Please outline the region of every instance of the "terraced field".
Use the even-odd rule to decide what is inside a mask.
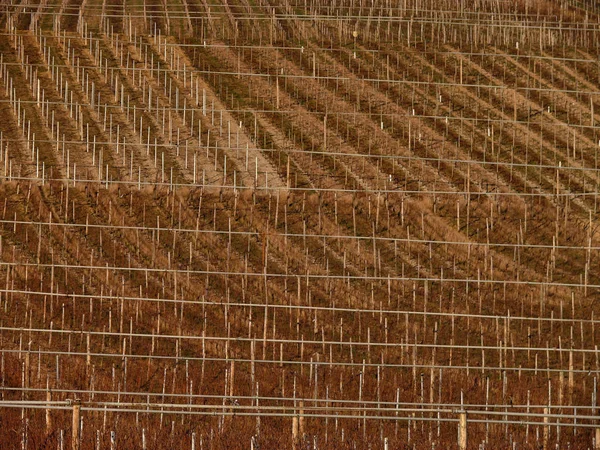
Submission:
[[[600,15],[594,2],[389,0],[318,2],[219,0],[11,0],[0,9],[0,448],[86,449],[219,448],[600,448],[597,400],[599,281]]]

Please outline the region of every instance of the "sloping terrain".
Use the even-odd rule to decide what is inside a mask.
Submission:
[[[80,448],[458,448],[466,410],[468,448],[597,447],[598,301],[600,292],[598,213],[600,120],[600,20],[596,6],[585,2],[515,1],[341,1],[329,2],[167,0],[22,0],[0,7],[0,448],[64,448],[73,442],[73,400],[81,400]]]

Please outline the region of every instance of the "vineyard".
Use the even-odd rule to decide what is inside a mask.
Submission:
[[[0,449],[108,449],[499,449],[600,448],[598,391],[600,327],[600,169],[600,6],[588,0],[335,0],[5,0],[0,7]]]

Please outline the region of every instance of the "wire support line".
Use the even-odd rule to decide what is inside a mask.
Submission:
[[[211,189],[217,192],[227,189],[238,191],[251,191],[259,193],[278,192],[297,192],[301,193],[308,192],[314,193],[319,192],[357,194],[361,193],[384,194],[399,194],[407,197],[429,195],[456,195],[464,197],[475,197],[479,196],[496,197],[519,197],[534,198],[545,197],[549,199],[566,198],[572,199],[589,197],[598,198],[598,191],[572,192],[556,192],[554,187],[552,192],[533,192],[501,191],[497,190],[489,191],[435,190],[426,188],[420,189],[406,189],[400,186],[392,189],[384,187],[379,189],[373,188],[343,188],[308,186],[304,187],[296,187],[265,185],[260,185],[256,182],[252,185],[195,183],[128,180],[89,178],[60,178],[49,177],[43,178],[36,176],[31,177],[6,174],[0,177],[0,181],[11,182],[30,182],[42,184],[50,182],[58,182],[68,185],[76,186],[78,184],[95,184],[106,187],[113,186],[124,186],[139,189],[149,187],[155,189],[163,188],[167,189],[184,188],[203,190],[204,189]],[[380,183],[385,182],[385,175],[379,179]],[[223,176],[217,176],[214,180],[222,180]],[[420,180],[412,180],[408,183],[416,182],[422,184]],[[279,173],[262,171],[258,174],[273,173]],[[27,164],[26,166],[35,166],[35,164]],[[332,176],[324,176],[326,180]],[[368,181],[375,181],[374,177]]]
[[[314,273],[307,272],[300,275],[290,273],[268,272],[239,272],[228,270],[205,270],[185,268],[129,267],[124,266],[94,265],[55,263],[12,262],[0,261],[0,267],[13,267],[50,269],[95,270],[117,272],[132,272],[195,275],[205,276],[209,275],[222,276],[252,277],[266,279],[300,278],[304,280],[334,280],[366,282],[371,281],[401,281],[438,283],[484,285],[533,286],[575,288],[584,288],[592,290],[600,289],[600,284],[580,282],[581,283],[552,281],[512,279],[460,278],[426,277],[418,277],[391,275],[361,275]]]
[[[351,235],[308,233],[287,233],[283,231],[277,230],[276,235],[283,238],[292,239],[343,240],[373,242],[397,244],[449,246],[466,246],[472,249],[483,248],[494,248],[560,250],[595,251],[600,250],[600,246],[584,244],[578,245],[549,244],[502,242],[453,241],[413,238],[398,238],[373,235]],[[224,230],[216,229],[212,230],[199,228],[164,227],[150,226],[121,225],[90,223],[30,221],[0,219],[0,225],[10,225],[4,230],[8,231],[18,225],[49,228],[56,228],[93,229],[123,231],[143,231],[147,233],[176,233],[197,235],[254,237],[262,238],[264,233],[256,231]]]
[[[237,411],[230,405],[218,405],[205,411],[191,411],[183,408],[179,410],[167,409],[158,404],[141,408],[126,407],[88,406],[84,405],[79,409],[83,412],[99,412],[174,415],[189,415],[229,417],[239,416],[258,417],[303,417],[317,419],[385,420],[394,421],[450,423],[457,423],[461,419],[453,417],[429,417],[409,414],[405,416],[395,414],[397,410],[389,411],[391,415],[366,414],[363,410],[353,414],[342,414],[332,411],[323,413],[293,412],[282,411],[278,412],[263,412],[261,405],[250,408],[254,411]],[[470,418],[468,423],[484,423],[510,425],[521,425],[562,427],[575,428],[598,428],[597,423],[582,423],[581,420],[598,421],[596,416],[582,416],[576,415],[572,417],[565,415],[544,414],[538,415],[532,413],[531,416],[549,419],[554,418],[556,422],[548,423],[542,421],[522,420],[508,420],[497,418],[485,411],[480,410],[474,411],[458,409],[449,413],[454,415],[465,412],[471,415],[491,415],[483,419]],[[69,410],[73,407],[67,405],[50,407],[40,404],[22,405],[14,403],[0,404],[0,406],[8,408],[37,409],[58,409]],[[511,413],[500,413],[504,416],[511,416]],[[577,420],[577,423],[560,420]],[[428,411],[418,411],[424,413]]]
[[[367,82],[373,85],[383,83],[391,85],[401,84],[430,87],[441,87],[470,88],[478,90],[482,89],[515,91],[521,92],[525,95],[529,92],[541,92],[599,96],[600,91],[590,90],[569,89],[557,87],[514,86],[499,84],[454,83],[434,80],[429,81],[409,80],[404,80],[389,78],[377,78],[363,77],[357,78],[338,76],[319,75],[319,76],[308,75],[247,72],[220,71],[204,70],[194,67],[188,70],[172,68],[160,69],[151,67],[141,68],[111,67],[110,71],[124,72],[131,71],[139,71],[151,74],[154,72],[161,73],[177,74],[181,73],[187,76],[188,73],[219,76],[254,77],[271,79],[278,78],[282,80],[289,79],[314,80],[344,82]],[[78,69],[83,68],[90,70],[101,70],[96,66],[77,66]],[[502,119],[495,119],[499,122],[515,122],[514,120]],[[5,65],[11,64],[22,67],[23,63],[10,63],[6,62]],[[579,124],[581,128],[598,128],[598,126],[593,127]],[[46,63],[38,63],[37,66],[48,67]],[[58,67],[73,68],[73,66],[64,65]],[[535,122],[520,121],[524,123],[537,123]],[[484,121],[488,119],[482,118],[478,120]],[[34,64],[27,64],[33,67]]]
[[[554,116],[550,116],[560,122],[551,121],[545,122],[541,121],[518,120],[489,117],[473,117],[446,115],[411,114],[407,112],[403,115],[385,112],[349,112],[328,110],[327,116],[347,116],[352,119],[358,116],[370,120],[388,118],[394,119],[433,120],[446,123],[453,122],[480,124],[488,126],[498,124],[503,125],[510,124],[562,127],[584,131],[589,130],[600,131],[600,125],[588,125],[581,123],[562,122]],[[295,147],[283,147],[279,148],[257,147],[256,149],[265,152],[282,152],[335,156],[394,159],[403,160],[417,160],[465,163],[513,167],[525,167],[599,171],[598,167],[586,167],[531,163],[522,163],[510,161],[423,157],[416,154],[412,155],[406,155],[349,153],[336,151],[299,150]],[[201,137],[190,134],[188,138],[177,142],[159,143],[119,142],[118,147],[151,148],[160,148],[179,147],[193,139],[201,139]],[[297,110],[245,109],[214,109],[215,112],[231,114],[289,114],[294,115],[299,114]],[[80,145],[91,145],[87,140],[45,139],[35,139],[30,142],[41,143]],[[215,146],[199,142],[197,145],[192,145],[187,148],[193,150],[220,149],[241,150],[245,151],[247,147],[238,147],[230,145]],[[166,108],[160,107],[159,111],[175,111],[181,115],[186,114],[190,116],[192,110],[202,114],[202,107],[172,107]],[[15,105],[16,103],[34,105],[39,103],[35,100],[17,100],[1,99],[0,103]],[[78,107],[82,105],[75,102],[50,102],[44,101],[44,105],[64,106],[68,108]],[[443,140],[433,140],[422,143],[420,148],[424,150],[441,144]],[[102,109],[112,109],[122,112],[121,106],[116,105],[99,105],[95,107]],[[100,146],[115,146],[117,142],[96,140],[95,145]],[[154,107],[148,107],[136,110],[154,117]],[[325,113],[318,111],[303,111],[300,115],[312,115],[320,117]],[[593,145],[587,146],[579,146],[579,151],[597,150],[599,146]],[[23,139],[5,137],[2,141],[22,143]],[[553,148],[559,150],[566,150],[567,146],[558,145]],[[383,132],[392,129],[391,125],[383,128]],[[125,107],[125,111],[133,111],[134,107]],[[240,130],[244,131],[246,127],[242,126]],[[544,111],[543,115],[550,114]],[[487,131],[481,128],[480,132]],[[572,159],[569,155],[566,159]],[[212,112],[208,111],[207,116]]]
[[[211,341],[218,342],[234,342],[239,343],[266,342],[273,344],[305,345],[319,347],[326,346],[349,347],[355,346],[360,347],[392,348],[403,347],[409,349],[464,350],[512,351],[525,352],[536,351],[540,352],[565,353],[600,355],[598,348],[593,349],[566,347],[539,347],[504,345],[469,345],[426,343],[412,343],[365,341],[348,341],[296,339],[272,338],[267,339],[239,336],[234,337],[209,335],[194,336],[190,335],[166,334],[156,334],[112,331],[108,332],[85,330],[70,330],[0,326],[0,331],[23,332],[41,334],[50,334],[80,336],[106,336],[124,338],[138,338],[171,340],[175,341],[182,340],[201,342]],[[108,354],[98,354],[98,356],[108,356],[124,358],[123,353],[112,353]],[[473,370],[485,370],[486,366],[469,366]],[[174,355],[165,358],[184,360],[184,357]],[[10,352],[26,353],[26,350],[16,349]],[[147,359],[153,355],[132,355]],[[322,365],[335,365],[335,363],[323,361]],[[88,355],[88,352],[79,352],[80,356]],[[590,373],[593,369],[583,370],[583,372]],[[273,363],[279,363],[279,360],[272,360]],[[413,367],[412,364],[405,367]],[[437,367],[424,365],[426,367]]]
[[[522,372],[537,375],[538,373],[552,375],[568,372],[575,374],[586,374],[587,376],[600,375],[600,367],[596,368],[580,369],[538,367],[486,366],[459,364],[448,365],[434,364],[404,364],[388,362],[382,363],[377,363],[338,361],[306,361],[294,359],[283,359],[271,360],[240,358],[179,356],[119,353],[109,353],[66,351],[2,349],[0,353],[13,354],[22,354],[54,356],[63,356],[85,358],[89,357],[125,360],[135,360],[173,362],[180,364],[187,362],[204,362],[228,364],[232,362],[246,364],[270,365],[275,366],[321,367],[325,370],[332,368],[344,369],[351,368],[361,369],[365,368],[384,369],[413,370],[418,369],[425,370],[468,371],[485,373],[490,372],[510,372],[518,374]],[[479,350],[473,347],[450,346],[454,350]],[[404,347],[408,350],[416,345],[411,343],[407,344],[395,343],[395,347]],[[510,347],[490,347],[494,351],[512,350]],[[532,351],[546,351],[548,350],[534,347],[526,347]],[[84,335],[91,333],[87,331],[78,331],[71,334]],[[238,337],[229,338],[229,342],[238,342]],[[595,350],[589,350],[598,356],[600,353]],[[263,340],[256,338],[256,343],[263,342]],[[272,340],[268,338],[267,343],[273,344]],[[113,336],[108,333],[104,336]],[[160,338],[161,334],[154,337]],[[180,340],[185,340],[183,335]],[[572,349],[564,349],[565,352]],[[319,346],[323,345],[321,340]]]
[[[341,16],[337,13],[328,14],[318,13],[255,13],[234,13],[230,11],[212,9],[209,17],[207,13],[196,13],[180,14],[169,12],[169,23],[175,20],[202,19],[214,21],[220,19],[243,21],[291,21],[298,22],[307,21],[339,24],[344,22],[369,21],[376,20],[381,23],[413,25],[417,24],[439,26],[441,22],[444,26],[453,27],[501,29],[525,31],[556,32],[564,33],[568,32],[589,33],[600,32],[600,24],[589,22],[536,21],[528,21],[526,17],[520,20],[498,20],[491,14],[489,19],[480,16],[475,20],[471,18],[449,17],[441,14],[437,17],[429,17],[416,15],[404,17],[389,15],[386,8],[385,14],[376,15],[372,14],[353,14],[349,13]],[[41,10],[29,13],[29,15],[37,14],[41,17],[80,17],[81,13],[79,7],[72,13],[65,8],[59,15],[59,11],[47,11]],[[103,14],[104,19],[119,18],[148,19],[143,13],[124,14]],[[13,25],[13,31],[29,31],[29,28],[22,30]],[[150,19],[155,18],[150,14]],[[83,11],[85,17],[87,11]]]
[[[435,14],[440,14],[444,18],[451,14],[453,18],[462,20],[483,19],[493,21],[506,18],[513,21],[517,17],[521,20],[529,19],[539,23],[540,13],[489,11],[482,10],[470,11],[463,8],[449,9],[433,9],[413,7],[408,5],[398,6],[387,5],[383,6],[377,5],[361,6],[336,4],[334,8],[335,13],[327,14],[346,18],[339,12],[344,11],[367,10],[371,13],[366,16],[376,18],[382,15],[395,17],[395,13],[402,13],[403,17],[397,18],[410,18]],[[85,11],[97,15],[102,14],[106,18],[142,18],[145,8],[137,4],[130,4],[125,7],[117,5],[104,5],[100,7],[94,4],[86,4]],[[44,4],[29,5],[25,4],[6,5],[4,9],[7,14],[13,13],[28,14],[34,14],[39,11],[48,11],[56,15],[56,6]],[[179,4],[165,3],[162,10],[155,15],[160,16],[165,12],[171,17],[173,12],[181,13],[183,17],[208,17],[206,13],[194,12],[186,12],[186,9]],[[252,10],[265,11],[261,14],[272,19],[275,10],[275,17],[280,17],[278,10],[288,11],[287,7],[275,5],[268,5],[252,4]],[[307,9],[306,3],[296,3],[290,2],[289,6],[296,10],[303,7],[306,15],[314,16],[317,10],[330,10],[330,7],[312,5]],[[581,25],[581,22],[569,22],[556,15],[547,14],[543,16],[544,22],[571,25]],[[202,3],[213,12],[223,8],[222,14],[225,10],[223,3],[209,1]],[[81,7],[67,4],[63,9],[67,14],[79,16]],[[129,11],[135,11],[141,15],[131,15]],[[150,18],[154,18],[153,12],[146,13]]]
[[[404,79],[363,77],[355,78],[343,76],[323,75],[304,75],[285,73],[270,73],[203,70],[192,65],[186,69],[150,67],[124,67],[118,66],[107,68],[111,73],[111,80],[114,72],[123,73],[134,72],[149,73],[151,79],[155,79],[152,73],[182,74],[186,76],[190,74],[198,74],[214,76],[221,76],[226,75],[240,77],[253,77],[273,79],[278,78],[282,80],[290,79],[311,80],[320,80],[342,82],[367,82],[373,84],[385,83],[390,85],[399,84],[415,85],[429,87],[434,86],[481,89],[518,91],[523,93],[532,92],[541,92],[600,96],[600,91],[594,90],[569,89],[562,87],[520,86],[516,85],[463,83],[432,80],[428,81],[410,80]],[[104,73],[97,65],[79,65],[75,67],[70,64],[51,64],[52,67],[62,69],[79,69],[92,70]],[[27,67],[48,68],[48,63],[27,63]],[[310,50],[310,48],[300,47],[283,47],[284,50],[293,50],[302,52]],[[3,66],[23,67],[23,63],[2,62]],[[194,45],[193,48],[214,48],[207,43],[206,45]],[[226,46],[213,46],[215,48],[231,48]],[[175,47],[185,46],[177,44],[170,44]],[[143,44],[150,49],[150,44]],[[372,53],[369,49],[364,53]],[[489,54],[490,57],[497,54]],[[498,53],[498,57],[504,55]]]
[[[125,409],[134,408],[147,408],[151,410],[157,408],[184,412],[198,410],[213,410],[222,411],[226,409],[236,411],[247,411],[256,410],[258,406],[231,403],[226,405],[220,404],[168,403],[120,402],[98,401],[87,401],[83,404],[88,408],[112,408],[116,407]],[[316,406],[305,403],[313,400],[309,398],[289,398],[288,401],[301,400],[305,401],[303,408],[304,412],[307,416],[315,412],[323,412],[337,411],[347,414],[361,412],[365,414],[371,411],[381,414],[390,413],[434,413],[453,414],[455,409],[434,407],[428,408],[408,408],[403,406],[397,408],[358,406]],[[278,412],[287,412],[291,409],[300,410],[298,406],[293,406],[261,404],[258,408],[262,411]],[[0,402],[0,407],[5,406],[11,407],[43,405],[44,401],[8,401]],[[572,416],[564,414],[559,417],[567,418],[580,417],[584,420],[589,416]],[[520,414],[516,412],[511,413],[499,412],[500,415],[519,416]],[[227,398],[231,400],[240,400],[235,395]],[[66,401],[62,404],[67,407],[70,403]],[[256,397],[249,397],[248,400],[256,400]],[[531,413],[532,417],[539,416],[535,413]],[[493,415],[491,410],[485,414]],[[355,404],[364,403],[357,400]]]
[[[84,300],[119,301],[161,303],[223,308],[254,308],[264,310],[265,305],[271,309],[330,312],[338,313],[396,315],[400,316],[458,318],[489,320],[507,320],[511,322],[528,321],[542,323],[548,322],[555,323],[589,324],[593,326],[600,324],[600,320],[592,319],[533,316],[522,316],[467,313],[403,310],[399,309],[369,308],[334,306],[301,305],[289,304],[240,302],[230,301],[226,303],[207,300],[193,300],[182,298],[149,297],[100,294],[83,294],[25,290],[0,288],[0,293],[26,295],[32,299],[37,296]]]
[[[357,46],[352,48],[320,47],[311,42],[308,46],[300,45],[278,45],[274,43],[270,45],[248,45],[232,43],[222,43],[208,39],[199,43],[195,43],[160,41],[160,48],[205,48],[228,49],[226,48],[257,50],[292,50],[301,52],[314,50],[325,53],[339,53],[345,55],[349,53],[376,55],[387,55],[393,52],[393,49],[382,49]],[[533,59],[547,61],[585,63],[597,65],[598,61],[594,59],[556,56],[545,56],[534,53],[504,53],[489,52],[491,53],[468,51],[444,50],[440,48],[435,50],[423,49],[414,52],[421,56],[426,55],[464,56],[477,57],[491,57],[501,59]],[[73,35],[44,34],[38,30],[33,36],[44,38],[52,38],[56,39],[96,41],[105,42],[112,37],[100,37]],[[141,48],[152,48],[147,42],[134,40],[128,42]],[[130,71],[149,70],[144,68],[134,67],[121,67],[124,72]],[[30,66],[46,66],[46,63],[36,63],[30,62]],[[67,65],[55,64],[54,67],[68,68],[73,66]],[[15,36],[8,33],[0,32],[0,36]],[[150,69],[161,72],[169,69]],[[85,66],[81,65],[78,67],[93,68],[96,66]],[[3,64],[18,65],[20,64],[6,62]],[[178,73],[182,70],[173,69],[172,72]],[[597,90],[589,92],[600,94]],[[410,48],[403,49],[410,52]],[[31,34],[22,34],[27,37]],[[526,90],[528,87],[519,87]],[[144,35],[139,35],[140,39]]]
[[[199,143],[195,145],[188,145],[190,140],[184,139],[179,142],[165,143],[149,143],[141,144],[134,142],[119,142],[118,147],[123,148],[132,147],[137,149],[141,147],[153,149],[171,150],[175,148],[187,148],[189,155],[199,154],[200,152],[226,150],[233,152],[245,152],[249,150],[275,154],[285,153],[293,155],[308,155],[347,158],[362,158],[367,159],[401,161],[406,163],[415,164],[423,161],[438,164],[467,164],[479,166],[491,166],[495,167],[558,170],[562,172],[571,171],[585,172],[596,175],[600,174],[600,167],[572,166],[560,164],[521,163],[510,161],[432,157],[415,154],[406,155],[383,153],[379,154],[351,153],[332,150],[323,151],[317,150],[300,150],[295,147],[267,148],[259,147],[250,148],[245,146],[219,145],[212,145]],[[31,139],[30,143],[35,144],[43,143],[55,145],[84,146],[89,147],[90,143],[84,140],[42,139]],[[422,148],[417,150],[426,151],[440,145],[442,141],[425,142]],[[110,141],[95,141],[95,145],[100,147],[104,146],[113,147],[118,143]],[[2,143],[22,143],[23,139],[3,137]],[[130,165],[113,165],[109,168],[130,170]],[[89,164],[79,164],[79,168],[97,168],[97,166]],[[598,149],[594,146],[580,148],[582,152]],[[65,167],[61,164],[48,164],[45,169],[53,167]],[[26,163],[25,166],[35,166],[35,163]],[[267,173],[280,174],[276,170]],[[555,149],[560,150],[561,146],[556,146]],[[425,116],[411,116],[416,118]],[[259,174],[266,173],[260,170]],[[482,121],[488,123],[483,119],[477,119]],[[373,115],[379,117],[379,113]],[[238,171],[242,174],[246,171]],[[179,158],[185,156],[180,154]],[[566,156],[567,160],[572,158]],[[223,110],[230,113],[230,110]]]
[[[223,401],[234,399],[240,401],[253,401],[283,403],[304,401],[306,407],[309,403],[316,404],[324,403],[344,405],[357,403],[370,407],[382,405],[387,409],[401,407],[419,412],[427,412],[427,408],[443,408],[453,411],[457,409],[476,410],[483,408],[490,410],[511,408],[511,404],[473,403],[410,402],[398,401],[355,399],[344,399],[301,396],[298,392],[295,397],[279,397],[259,395],[232,395],[155,392],[115,391],[81,389],[33,388],[5,387],[2,391],[18,393],[24,392],[37,393],[45,393],[49,391],[56,394],[65,394],[78,396],[85,395],[100,395],[128,397],[142,397],[149,398],[158,397],[172,399],[184,399],[188,401]],[[560,410],[598,410],[598,406],[588,405],[570,405],[536,404],[522,405],[513,403],[512,410],[528,407],[534,410],[546,408]],[[68,404],[73,400],[58,400],[49,402],[45,400],[22,400],[12,399],[4,402],[15,404],[25,403],[38,404],[56,404],[63,405]],[[146,401],[129,403],[146,406],[155,402]],[[177,407],[190,405],[182,403],[177,403],[173,400],[171,404]],[[103,401],[107,404],[118,404],[122,402],[115,402]]]
[[[287,401],[295,401],[304,400],[305,404],[302,408],[298,406],[283,406],[264,404],[260,404],[260,406],[235,404],[187,404],[128,402],[114,402],[88,401],[82,402],[82,410],[99,410],[117,408],[124,410],[139,409],[140,411],[153,412],[159,408],[168,411],[186,413],[191,411],[214,410],[221,412],[225,409],[230,412],[259,411],[276,413],[278,412],[289,413],[290,409],[294,409],[294,415],[305,417],[314,417],[314,413],[321,413],[340,412],[340,414],[353,415],[360,412],[367,417],[374,417],[368,412],[376,412],[377,416],[388,417],[387,414],[414,413],[428,414],[437,413],[450,415],[459,412],[465,412],[469,415],[485,416],[522,417],[560,419],[583,421],[598,421],[597,416],[576,414],[523,412],[515,411],[519,407],[526,409],[525,405],[512,406],[505,405],[505,411],[493,411],[482,409],[474,409],[468,405],[459,405],[453,408],[434,407],[424,403],[422,408],[406,408],[403,403],[399,402],[397,407],[337,406],[319,406],[309,405],[314,400],[310,398],[288,398]],[[0,401],[0,407],[27,407],[44,406],[44,401],[6,401]],[[67,401],[50,403],[49,406],[71,406],[72,401]],[[363,404],[361,400],[356,400],[354,404]],[[249,397],[250,400],[256,400],[256,397]],[[304,413],[299,413],[301,408]],[[229,399],[238,398],[234,396]]]
[[[387,416],[360,414],[336,414],[332,412],[324,414],[303,414],[292,412],[263,412],[261,406],[250,408],[255,411],[232,411],[231,405],[218,405],[205,411],[190,411],[184,407],[179,410],[175,410],[162,408],[158,405],[154,407],[147,406],[143,408],[128,408],[110,407],[106,406],[102,407],[86,406],[82,405],[80,411],[100,412],[123,413],[150,414],[181,415],[220,416],[220,417],[233,416],[266,417],[301,417],[343,419],[364,420],[362,419],[377,420],[394,420],[399,421],[404,420],[413,421],[458,422],[459,419],[448,418],[418,417],[394,415]],[[42,404],[21,405],[16,403],[0,403],[0,406],[7,408],[38,409],[58,409],[69,410],[73,408],[67,405],[63,406],[52,406],[48,407]],[[585,427],[585,424],[578,424],[578,426]]]
[[[163,73],[184,74],[190,73],[212,75],[229,75],[238,77],[259,77],[287,79],[308,79],[331,80],[346,82],[366,81],[372,84],[378,83],[420,85],[427,86],[447,86],[464,88],[491,89],[503,89],[527,92],[529,91],[540,92],[599,95],[600,92],[594,90],[568,89],[557,87],[546,88],[539,86],[513,86],[497,84],[487,85],[488,84],[454,83],[432,80],[425,81],[392,79],[388,77],[384,78],[378,78],[362,77],[358,80],[351,77],[302,75],[295,74],[277,73],[240,72],[203,70],[193,66],[186,69],[151,67],[110,67],[111,75],[116,71],[120,73],[135,72]],[[254,46],[240,46],[224,44],[212,44],[205,41],[201,44],[169,43],[165,41],[158,44],[162,48],[183,48],[187,47],[198,48],[258,48]],[[302,53],[309,50],[326,51],[330,52],[339,51],[346,54],[352,50],[346,49],[315,48],[301,46],[265,47],[259,46],[258,49],[287,50],[298,51]],[[511,55],[492,53],[465,53],[453,52],[440,52],[443,54],[454,55],[493,56],[499,58],[505,58]],[[79,40],[84,39],[91,42],[106,42],[106,38],[83,37],[79,35],[63,37],[68,40]],[[374,54],[385,51],[360,48],[352,51]],[[78,65],[76,69],[99,70],[97,65]],[[145,48],[145,52],[152,51],[153,45],[145,42],[140,42],[140,49]],[[53,64],[52,67],[73,70],[72,64]],[[44,68],[49,65],[43,61],[42,63],[28,63],[27,66]],[[61,36],[40,34],[35,37],[62,39]],[[10,66],[23,67],[22,63],[3,62],[3,66]],[[568,61],[579,62],[579,59],[558,58],[557,61]],[[530,58],[534,56],[520,55],[514,55],[514,58]],[[582,62],[596,63],[596,60],[584,60]],[[0,36],[13,36],[6,33],[0,33]],[[556,60],[551,57],[546,57],[551,60]],[[130,42],[137,46],[137,42]],[[437,51],[431,54],[439,54]]]

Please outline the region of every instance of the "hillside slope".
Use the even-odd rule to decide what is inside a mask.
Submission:
[[[467,411],[468,448],[593,447],[596,436],[599,296],[598,171],[600,88],[600,19],[594,6],[579,2],[415,1],[329,2],[164,0],[48,0],[15,2],[0,8],[0,399],[0,448],[53,448],[72,444],[72,400],[81,399],[81,448],[188,448],[443,448],[456,446],[461,411]]]

